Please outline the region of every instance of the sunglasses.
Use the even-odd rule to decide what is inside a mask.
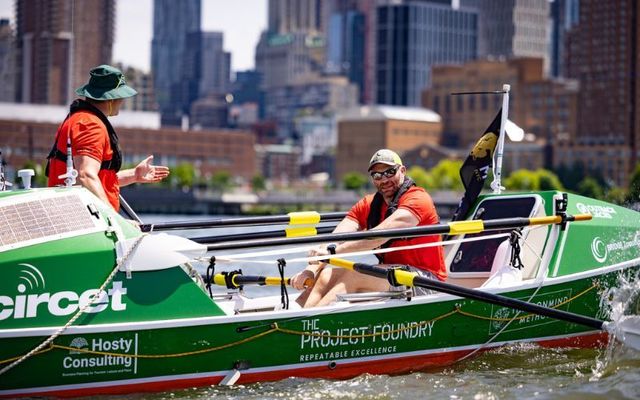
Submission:
[[[381,177],[391,178],[395,176],[399,167],[395,166],[381,172],[371,172],[370,174],[373,180],[379,180],[383,178]]]

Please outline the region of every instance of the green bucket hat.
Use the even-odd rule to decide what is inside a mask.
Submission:
[[[101,65],[91,69],[89,82],[76,90],[75,94],[96,100],[111,100],[132,97],[138,92],[126,84],[125,75],[118,69],[108,65]]]

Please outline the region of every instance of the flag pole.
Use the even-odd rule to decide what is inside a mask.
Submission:
[[[503,157],[503,152],[505,136],[505,129],[508,117],[509,98],[510,86],[509,84],[503,84],[503,98],[500,131],[497,148],[495,155],[494,166],[494,179],[491,184],[494,193],[499,195],[504,188],[501,184],[502,163]]]

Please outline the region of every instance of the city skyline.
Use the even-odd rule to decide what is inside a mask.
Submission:
[[[267,27],[267,0],[236,0],[232,2],[219,0],[203,0],[201,27],[202,31],[220,31],[224,33],[224,49],[232,53],[231,62],[233,71],[239,71],[253,69],[255,64],[254,53],[260,34]],[[146,72],[150,72],[153,8],[153,0],[142,0],[130,1],[116,0],[116,19],[115,40],[112,59],[113,63],[121,62],[126,65],[140,69]],[[0,0],[0,19],[7,18],[15,24],[15,17],[13,9],[14,0]],[[242,24],[237,23],[242,20]]]

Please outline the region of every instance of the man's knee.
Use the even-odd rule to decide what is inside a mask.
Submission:
[[[344,274],[345,270],[336,269],[332,268],[323,268],[320,272],[316,278],[315,284],[324,287],[333,286],[342,279]]]

